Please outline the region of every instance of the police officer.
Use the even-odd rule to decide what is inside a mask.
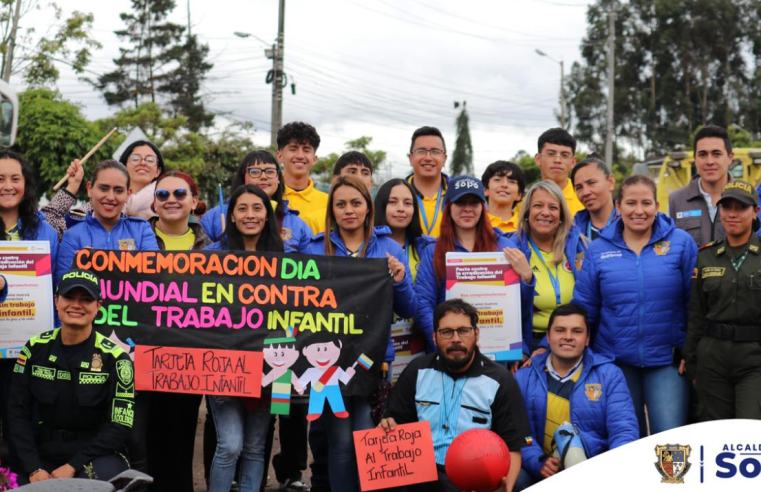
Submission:
[[[99,279],[89,271],[75,269],[63,275],[58,284],[54,303],[63,326],[31,338],[23,348],[14,368],[10,414],[11,440],[25,473],[20,474],[20,481],[36,482],[53,478],[88,478],[107,480],[129,467],[122,454],[134,419],[134,390],[133,365],[127,353],[93,329],[92,323],[101,305]]]
[[[726,240],[706,245],[700,252],[693,279],[687,335],[684,347],[686,368],[696,387],[702,407],[701,420],[730,419],[734,418],[761,419],[761,313],[761,240],[754,233],[760,226],[756,217],[759,210],[757,192],[748,182],[734,181],[725,186],[718,202],[721,221],[726,233]]]

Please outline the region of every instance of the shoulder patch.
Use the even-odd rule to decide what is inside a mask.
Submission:
[[[52,340],[55,340],[60,329],[61,328],[56,328],[56,329],[48,331],[32,337],[29,342],[31,346],[33,346],[38,343],[43,344],[48,343]]]
[[[96,332],[95,346],[99,349],[105,353],[110,353],[113,357],[118,358],[122,353],[126,354],[126,352],[114,342],[110,338],[106,337],[98,332]]]

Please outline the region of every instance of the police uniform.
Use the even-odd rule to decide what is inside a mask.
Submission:
[[[89,338],[79,344],[67,345],[62,344],[61,327],[33,337],[24,346],[14,368],[12,388],[13,399],[10,405],[10,422],[11,440],[25,473],[23,479],[41,469],[50,472],[67,463],[73,467],[77,477],[107,479],[127,468],[128,464],[122,454],[131,430],[134,417],[134,377],[133,365],[127,353],[107,338],[92,329]],[[57,292],[63,294],[92,280],[66,276],[85,271],[73,271],[63,276]],[[100,299],[98,283],[95,279],[95,285],[98,292],[96,299]]]
[[[701,420],[728,419],[732,418],[761,419],[761,295],[761,240],[752,232],[749,242],[739,247],[731,247],[724,241],[709,244],[700,250],[693,278],[687,336],[683,347],[688,375],[696,381],[696,387],[700,401],[699,410]],[[747,182],[735,181],[725,186],[720,202],[728,197],[750,205],[758,203],[758,194]]]

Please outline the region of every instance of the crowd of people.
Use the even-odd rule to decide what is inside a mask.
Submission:
[[[539,137],[535,161],[543,178],[528,188],[522,167],[504,160],[489,164],[481,178],[443,174],[448,152],[440,130],[423,126],[413,133],[408,154],[412,174],[385,182],[372,197],[374,164],[361,152],[347,152],[336,161],[329,194],[316,188],[309,171],[316,163],[321,138],[312,125],[293,121],[278,131],[276,155],[260,149],[243,157],[225,201],[207,211],[193,176],[166,168],[160,150],[149,141],[132,142],[119,159],[97,163],[85,183],[89,200],[82,209],[74,206],[86,172],[78,160],[69,164],[67,184],[39,211],[32,166],[17,152],[0,151],[0,240],[49,242],[55,282],[56,325],[29,340],[16,360],[0,359],[2,434],[22,483],[73,477],[107,479],[130,466],[152,475],[154,491],[193,491],[193,449],[201,395],[135,391],[133,366],[127,351],[92,328],[101,303],[99,280],[92,272],[70,268],[79,249],[253,251],[386,259],[393,282],[393,304],[385,307],[399,319],[411,319],[425,342],[425,353],[396,375],[383,417],[373,420],[368,397],[346,396],[345,407],[328,409],[295,395],[280,403],[220,396],[205,397],[210,414],[204,429],[205,468],[210,492],[259,491],[266,484],[276,418],[282,447],[272,462],[281,488],[298,492],[311,490],[303,478],[310,446],[313,454],[311,491],[356,492],[359,488],[352,431],[426,420],[431,423],[439,481],[413,487],[428,490],[456,490],[445,473],[444,460],[452,439],[469,428],[489,428],[503,438],[511,453],[511,468],[500,488],[519,491],[568,467],[564,446],[576,441],[585,459],[649,435],[700,420],[761,417],[761,329],[755,309],[761,300],[761,260],[758,193],[750,183],[731,179],[732,144],[725,128],[706,126],[694,136],[696,179],[670,196],[668,214],[660,213],[654,180],[645,175],[628,176],[618,187],[609,167],[596,153],[576,162],[576,140],[562,128],[549,129]],[[479,351],[479,318],[477,309],[460,299],[445,300],[447,252],[498,252],[505,256],[520,280],[522,360],[498,364]],[[384,368],[395,359],[395,346],[389,337]],[[0,303],[8,294],[8,285],[0,276]]]

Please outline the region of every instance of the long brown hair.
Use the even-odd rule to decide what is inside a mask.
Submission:
[[[359,253],[359,257],[364,257],[366,253],[373,230],[374,218],[374,203],[371,195],[365,184],[357,178],[349,175],[337,178],[331,188],[328,199],[326,214],[325,235],[324,247],[326,255],[331,256],[335,255],[335,250],[329,236],[331,231],[338,228],[333,209],[334,197],[335,191],[342,186],[347,186],[356,189],[362,196],[366,203],[368,208],[368,212],[363,224],[364,228],[364,237],[362,249]]]
[[[439,238],[437,240],[433,256],[433,263],[436,279],[440,282],[446,278],[446,253],[455,251],[456,230],[454,222],[451,217],[451,209],[452,203],[450,202],[444,208]],[[492,252],[496,249],[497,241],[495,233],[489,220],[485,204],[482,203],[482,211],[481,216],[477,225],[476,240],[474,247],[473,252]]]

